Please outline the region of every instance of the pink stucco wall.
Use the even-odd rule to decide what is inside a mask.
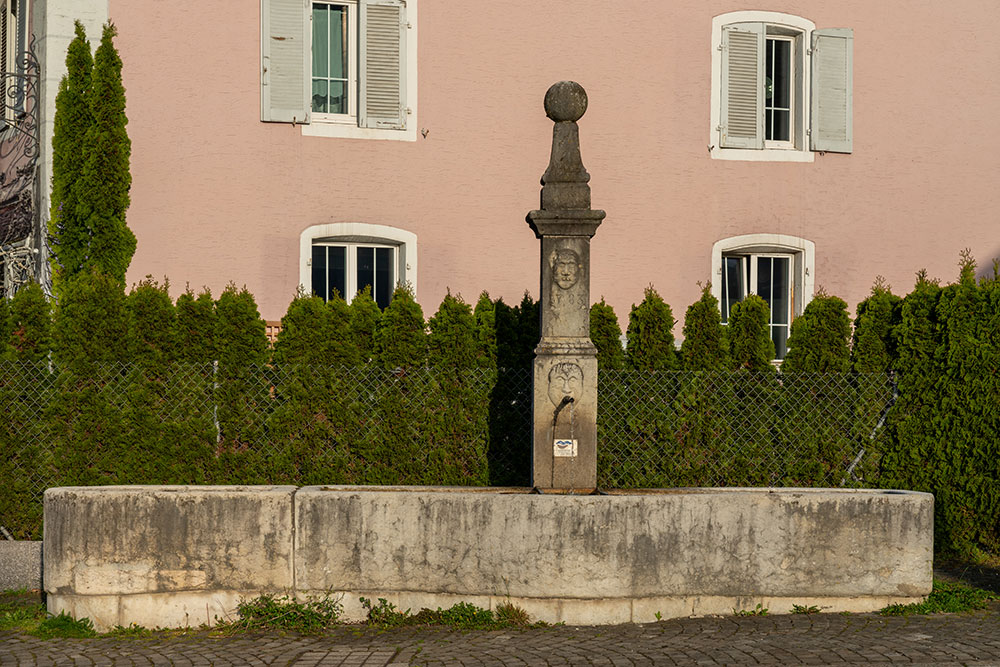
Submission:
[[[508,0],[502,3],[419,0],[419,127],[429,131],[415,143],[303,137],[299,127],[259,122],[259,4],[245,0],[181,1],[111,0],[109,13],[119,28],[133,150],[132,204],[128,219],[140,242],[128,278],[169,276],[175,291],[208,284],[216,295],[230,279],[251,288],[266,319],[279,319],[298,284],[299,234],[307,226],[329,222],[363,222],[396,226],[417,233],[420,271],[417,297],[429,316],[448,288],[473,302],[482,288],[515,302],[526,288],[537,297],[538,245],[523,218],[537,203],[540,176],[547,163],[551,126],[542,109],[542,95],[553,81],[572,78],[587,88],[591,107],[581,122],[583,158],[592,176],[593,204],[609,213],[593,242],[593,297],[605,296],[623,319],[651,282],[681,316],[698,294],[697,281],[709,281],[711,244],[724,237],[763,231],[801,236],[816,243],[816,284],[854,304],[865,296],[878,273],[905,294],[918,268],[950,281],[962,248],[970,247],[984,266],[1000,252],[997,224],[1000,127],[993,118],[1000,95],[1000,52],[992,35],[998,22],[995,0],[939,2],[849,0],[833,3],[779,0],[755,8],[730,0],[606,3],[593,0]],[[807,17],[818,26],[854,28],[854,154],[817,156],[813,164],[715,161],[708,154],[712,16],[749,7]]]

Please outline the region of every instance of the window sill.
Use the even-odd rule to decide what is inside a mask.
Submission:
[[[402,130],[364,128],[349,123],[314,120],[310,123],[301,125],[302,136],[375,140],[416,141],[416,132],[415,123],[411,123],[409,128]]]
[[[743,161],[778,162],[794,162],[813,163],[816,155],[813,151],[789,149],[741,149],[713,147],[710,153],[712,159]]]

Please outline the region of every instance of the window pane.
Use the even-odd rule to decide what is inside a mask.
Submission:
[[[312,76],[318,78],[324,78],[329,76],[330,46],[329,6],[322,4],[314,4],[312,20]]]
[[[312,249],[312,288],[313,294],[324,298],[327,292],[326,277],[326,252],[327,248],[324,246],[314,245]]]
[[[329,248],[329,287],[325,298],[329,299],[333,297],[334,289],[343,298],[347,298],[346,289],[346,254],[347,248],[343,246],[334,246]]]
[[[312,87],[312,111],[324,113],[328,111],[328,82],[325,80],[313,80]]]
[[[744,299],[745,291],[744,274],[741,267],[744,262],[744,258],[734,257],[726,257],[724,270],[723,291],[722,322],[728,322],[729,315],[732,305]]]
[[[771,134],[770,139],[777,141],[789,141],[790,124],[789,121],[791,112],[783,110],[778,110],[770,111],[769,109],[768,114],[773,114],[773,120],[771,121]]]
[[[346,82],[338,81],[330,81],[329,108],[329,113],[348,113],[347,100],[347,87]]]
[[[774,343],[776,359],[782,359],[786,356],[787,348],[787,344],[788,330],[787,326],[781,325],[776,325],[771,327],[772,339]]]
[[[346,7],[330,6],[330,32],[329,36],[330,44],[329,50],[330,58],[329,77],[347,79],[347,31],[348,27]]]
[[[772,103],[775,108],[787,109],[790,105],[791,77],[791,42],[784,40],[774,40],[773,69],[773,96]]]
[[[757,280],[756,293],[766,300],[770,308],[772,303],[771,290],[771,258],[767,257],[756,257],[757,265]]]
[[[357,265],[357,288],[359,292],[367,286],[371,286],[374,295],[374,248],[360,247],[356,249]]]
[[[773,269],[771,313],[771,321],[775,324],[788,324],[789,297],[790,293],[789,280],[790,258],[771,258]]]
[[[393,273],[393,249],[389,248],[378,248],[374,250],[376,255],[375,270],[375,299],[379,306],[383,308],[388,307],[394,286]]]

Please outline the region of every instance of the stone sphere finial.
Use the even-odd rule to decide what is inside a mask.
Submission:
[[[572,81],[561,81],[552,85],[546,93],[544,100],[546,115],[555,122],[568,121],[575,121],[582,117],[586,111],[588,102],[586,92],[580,84]]]

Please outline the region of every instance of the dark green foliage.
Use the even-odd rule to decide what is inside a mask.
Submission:
[[[251,449],[253,443],[262,443],[264,439],[263,425],[257,415],[264,413],[269,402],[270,380],[262,374],[260,366],[267,360],[268,346],[265,331],[265,324],[259,314],[253,295],[244,288],[240,290],[231,282],[221,294],[216,305],[215,339],[217,356],[216,396],[220,454],[225,454],[222,463],[224,470],[230,466],[238,466],[250,471],[260,467],[262,452]]]
[[[428,322],[429,333],[428,340],[428,362],[430,366],[439,367],[453,371],[461,369],[483,368],[488,365],[482,351],[482,347],[478,339],[477,325],[471,309],[460,297],[455,297],[448,293],[442,302],[437,312]]]
[[[363,290],[359,291],[350,304],[350,327],[351,335],[358,350],[362,363],[367,363],[375,359],[375,335],[382,318],[382,311],[372,297],[370,286],[366,286]]]
[[[1000,552],[1000,446],[995,435],[1000,429],[1000,381],[995,370],[1000,366],[1000,290],[996,277],[975,283],[975,264],[968,252],[963,254],[959,282],[942,288],[921,272],[914,290],[903,299],[900,322],[893,335],[898,349],[899,398],[888,416],[893,440],[883,458],[882,467],[886,484],[935,493],[935,545],[938,550],[968,555],[979,549]]]
[[[649,286],[645,290],[644,300],[638,305],[632,304],[627,331],[627,345],[626,358],[628,369],[642,371],[677,370],[679,366],[678,356],[674,345],[673,327],[675,322],[670,306],[666,304],[653,287]]]
[[[75,21],[75,38],[69,44],[66,60],[67,74],[62,78],[56,100],[52,146],[52,180],[51,209],[48,226],[51,245],[54,285],[60,293],[62,280],[84,269],[89,246],[89,233],[77,213],[77,199],[75,187],[81,173],[87,133],[93,122],[88,96],[93,66],[90,45],[81,22]]]
[[[436,390],[426,415],[429,440],[420,455],[427,457],[431,474],[437,479],[456,480],[449,483],[486,485],[490,480],[487,459],[488,440],[482,436],[488,432],[488,391],[495,375],[491,360],[485,356],[474,315],[469,305],[448,293],[436,313],[429,321],[429,363],[437,372]],[[456,450],[455,443],[465,443]]]
[[[684,337],[681,349],[684,370],[692,371],[718,371],[727,366],[726,361],[727,351],[718,300],[711,294],[711,283],[702,287],[701,298],[686,310],[683,333]]]
[[[350,332],[350,312],[346,303],[337,294],[328,303],[316,296],[301,293],[289,304],[274,350],[274,360],[280,373],[277,391],[278,405],[270,419],[269,426],[276,449],[270,466],[277,474],[276,482],[296,484],[347,483],[351,448],[360,437],[350,425],[358,422],[357,409],[351,399],[357,389],[351,375],[360,358]]]
[[[121,77],[122,62],[113,43],[117,29],[109,23],[104,26],[101,41],[95,53],[91,84],[86,96],[91,110],[92,124],[87,128],[81,156],[83,167],[72,187],[76,200],[76,213],[89,238],[89,245],[83,261],[83,268],[94,267],[124,284],[125,274],[136,247],[136,239],[127,226],[125,217],[128,206],[131,181],[129,166],[131,144],[126,130],[125,93]]]
[[[861,373],[882,373],[891,370],[896,357],[895,342],[891,334],[901,319],[901,298],[892,294],[890,286],[879,275],[869,297],[858,304],[851,349],[852,364],[855,371]]]
[[[624,367],[624,353],[621,342],[621,331],[618,320],[613,308],[607,304],[602,296],[601,301],[592,305],[590,312],[590,337],[597,350],[598,369],[610,369],[619,370]]]
[[[55,311],[53,343],[55,359],[64,369],[76,371],[96,364],[108,365],[126,359],[129,348],[129,328],[123,287],[118,281],[104,274],[92,270],[76,274],[64,281],[64,289]]]
[[[47,358],[51,348],[51,307],[41,288],[37,283],[31,282],[21,287],[9,303],[9,313],[0,313],[6,316],[6,339],[9,344],[7,355],[12,360],[28,362],[36,362]],[[0,299],[7,306],[6,300]]]
[[[0,361],[9,355],[8,344],[12,326],[10,322],[10,306],[7,298],[0,296]]]
[[[159,286],[150,275],[144,280],[139,282],[128,296],[126,303],[129,314],[130,342],[129,359],[149,369],[162,369],[167,364],[175,360],[177,352],[177,313],[168,292],[168,283]]]
[[[217,359],[215,337],[216,321],[215,302],[207,287],[196,297],[189,287],[178,299],[176,304],[177,322],[177,338],[178,344],[177,357],[179,361],[196,364],[211,364]]]
[[[63,638],[72,638],[76,639],[97,637],[97,633],[91,620],[85,617],[77,619],[65,612],[61,612],[57,615],[51,615],[41,622],[32,634],[42,639]]]
[[[850,370],[850,354],[847,342],[852,330],[846,302],[839,298],[819,291],[806,307],[802,315],[795,319],[791,327],[791,334],[788,340],[788,350],[781,370],[786,373],[842,373]]]
[[[381,366],[388,369],[421,367],[425,366],[427,355],[427,338],[422,309],[416,302],[411,289],[406,286],[399,286],[394,291],[390,304],[386,309],[375,332],[375,348],[376,358]]]
[[[359,364],[359,352],[351,335],[349,306],[339,296],[328,302],[314,295],[299,294],[290,304],[286,314],[282,319],[282,328],[274,347],[274,361],[279,364],[340,365],[353,366]]]
[[[497,341],[494,303],[487,292],[483,291],[480,295],[473,312],[476,326],[476,337],[479,353],[483,358],[486,366],[495,368],[497,364]]]
[[[741,302],[733,304],[727,328],[730,357],[730,367],[737,370],[746,370],[754,372],[767,372],[775,370],[771,363],[775,356],[774,347],[769,328],[769,309],[765,300],[757,295],[751,294]]]

